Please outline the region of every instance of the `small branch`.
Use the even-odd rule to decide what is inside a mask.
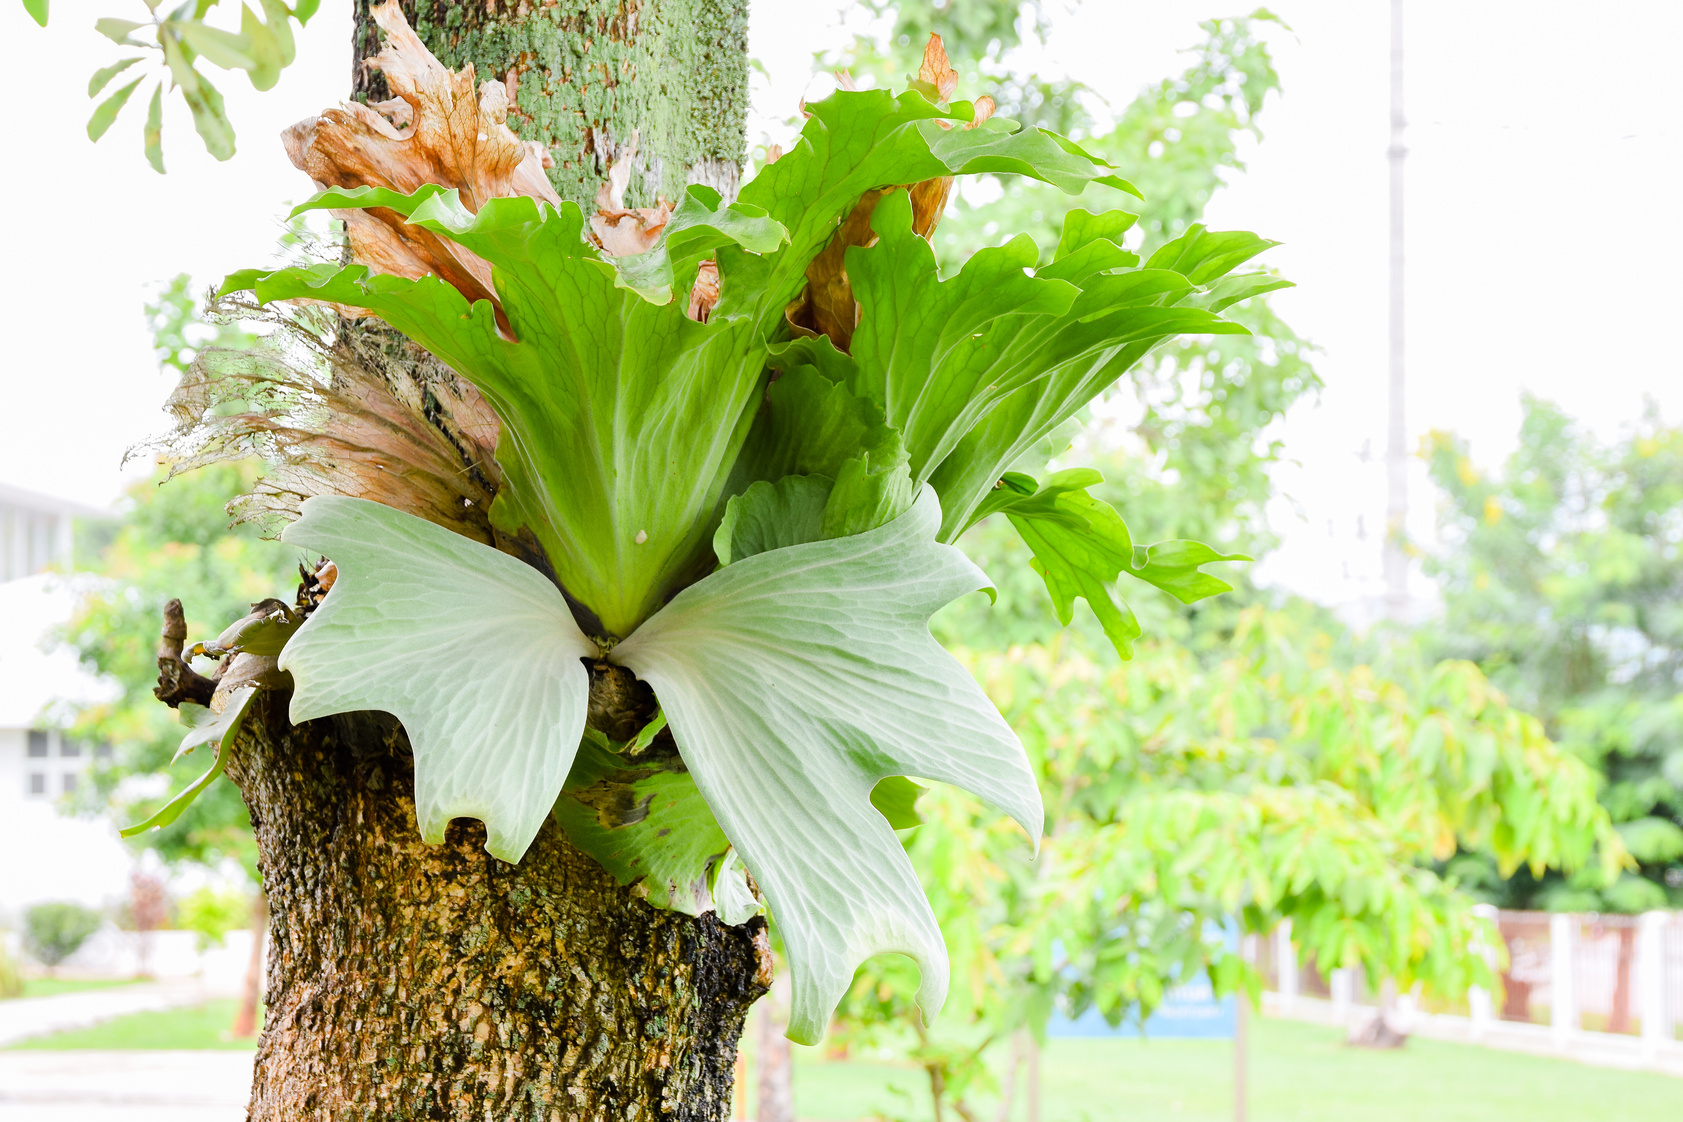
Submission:
[[[199,675],[182,656],[187,631],[180,599],[172,599],[165,606],[157,661],[159,669],[158,685],[154,690],[155,697],[175,709],[184,701],[208,707],[217,685],[216,679]]]

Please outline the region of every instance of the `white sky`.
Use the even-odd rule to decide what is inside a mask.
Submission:
[[[1681,245],[1673,46],[1683,39],[1683,4],[1662,0],[1597,3],[1409,0],[1409,428],[1414,435],[1436,427],[1468,435],[1478,461],[1492,465],[1513,446],[1522,389],[1552,398],[1605,434],[1636,416],[1649,395],[1674,419],[1683,415],[1678,357],[1664,342],[1683,286],[1673,262]],[[165,426],[159,408],[170,381],[155,370],[139,306],[150,287],[182,270],[206,280],[268,260],[286,203],[306,197],[311,187],[286,161],[274,136],[282,126],[334,102],[349,83],[348,4],[327,2],[300,43],[300,61],[265,95],[231,74],[222,83],[241,149],[226,165],[205,157],[181,106],[169,101],[164,134],[169,176],[154,175],[140,155],[138,98],[98,147],[85,140],[85,75],[116,56],[90,23],[129,0],[55,7],[52,29],[37,30],[17,4],[0,4],[0,38],[10,50],[0,89],[8,105],[8,177],[0,186],[9,266],[0,276],[5,411],[0,412],[0,480],[93,503],[110,503],[122,486],[121,451]],[[1264,111],[1265,142],[1250,154],[1250,169],[1209,208],[1213,225],[1249,228],[1286,243],[1269,257],[1301,286],[1276,298],[1288,321],[1323,347],[1324,399],[1290,418],[1284,431],[1298,465],[1279,476],[1302,515],[1281,504],[1287,546],[1266,568],[1268,578],[1331,602],[1374,593],[1383,502],[1388,4],[1381,0],[1281,0],[1271,5],[1295,30],[1270,36],[1287,90]],[[1120,106],[1141,87],[1185,66],[1177,51],[1200,40],[1196,21],[1248,9],[1247,2],[1089,0],[1058,20],[1043,66],[1082,78]],[[811,53],[841,40],[831,4],[758,0],[751,12],[752,49],[770,74],[756,83],[750,142],[787,139],[781,123],[809,82]],[[1412,532],[1430,541],[1433,500],[1421,469],[1412,488]]]

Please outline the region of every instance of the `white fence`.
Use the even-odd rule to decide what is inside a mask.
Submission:
[[[1495,923],[1507,953],[1499,992],[1491,995],[1475,987],[1458,1000],[1436,1000],[1422,1005],[1411,993],[1399,996],[1396,1016],[1407,1031],[1530,1052],[1551,1052],[1609,1066],[1640,1067],[1683,1074],[1683,913],[1652,912],[1637,916],[1500,911],[1487,907],[1483,913]],[[1332,970],[1324,979],[1310,963],[1301,965],[1288,922],[1274,933],[1264,970],[1270,984],[1267,1002],[1278,1015],[1345,1025],[1359,1024],[1374,1015],[1372,1006],[1361,1001],[1362,979],[1356,971]],[[1492,947],[1492,965],[1500,960]]]
[[[179,930],[159,930],[143,934],[104,925],[56,969],[61,975],[124,978],[146,975],[161,980],[199,978],[209,992],[233,994],[240,992],[250,964],[252,932],[246,928],[227,932],[222,945],[199,950],[197,933]],[[21,940],[16,932],[1,933],[14,957],[22,950]]]

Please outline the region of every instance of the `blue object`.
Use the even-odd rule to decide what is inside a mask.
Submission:
[[[1138,1037],[1176,1039],[1231,1039],[1235,1036],[1236,1018],[1236,999],[1232,994],[1217,1001],[1208,978],[1200,975],[1197,979],[1169,990],[1164,1001],[1145,1022],[1143,1029],[1136,1020],[1131,1020],[1116,1028],[1111,1027],[1095,1007],[1074,1020],[1055,1013],[1047,1025],[1047,1036],[1054,1037]]]

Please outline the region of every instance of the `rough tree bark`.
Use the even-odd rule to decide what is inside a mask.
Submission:
[[[443,63],[453,69],[473,62],[480,80],[502,77],[510,91],[509,127],[523,139],[546,143],[556,164],[548,174],[559,195],[589,209],[598,186],[634,128],[640,133],[636,163],[644,174],[631,180],[626,206],[651,206],[661,193],[675,203],[686,183],[705,183],[734,198],[744,155],[747,102],[747,0],[469,0],[403,0],[402,6],[417,34]],[[378,32],[367,11],[374,0],[355,0],[356,28],[353,43],[353,89],[359,100],[382,100],[387,94],[383,78],[360,64],[379,50]]]
[[[443,846],[426,846],[416,832],[409,747],[395,720],[372,713],[290,726],[284,691],[260,696],[227,766],[251,810],[271,919],[266,1022],[259,1048],[249,1117],[254,1122],[311,1120],[724,1119],[729,1115],[734,1062],[747,1008],[770,984],[770,956],[761,919],[736,928],[651,908],[568,843],[551,821],[517,867],[488,856],[478,822],[455,822]],[[518,109],[508,120],[521,138],[550,144],[559,194],[586,204],[620,145],[637,129],[644,177],[631,194],[676,196],[686,182],[707,182],[733,194],[742,155],[746,96],[745,5],[739,0],[575,0],[558,4],[422,3],[404,6],[422,40],[448,66],[474,62],[480,79],[506,77]],[[378,47],[365,0],[357,0],[355,95],[380,98],[379,78],[359,66]]]

